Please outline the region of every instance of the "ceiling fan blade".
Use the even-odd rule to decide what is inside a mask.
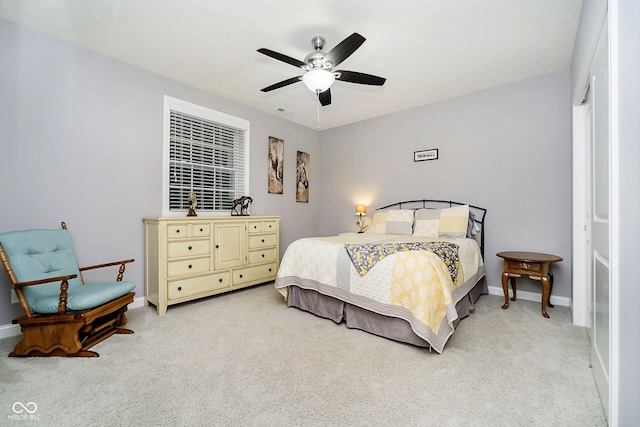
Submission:
[[[257,51],[265,55],[280,61],[287,63],[296,67],[303,67],[307,64],[301,61],[286,55],[264,48],[257,49]]]
[[[297,82],[302,80],[302,76],[298,76],[296,77],[290,78],[261,89],[262,92],[268,92]]]
[[[337,73],[336,80],[354,83],[369,85],[382,86],[386,82],[386,78],[384,78],[368,74],[363,73],[344,70],[338,70],[333,73]]]
[[[331,94],[330,89],[328,89],[318,94],[319,101],[322,106],[326,106],[331,104]]]
[[[331,66],[335,67],[336,66],[347,58],[359,48],[363,44],[366,39],[358,33],[354,33],[348,37],[341,42],[330,51],[327,54],[324,59],[325,62],[330,61],[333,65]]]

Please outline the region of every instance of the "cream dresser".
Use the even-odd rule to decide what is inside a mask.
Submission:
[[[144,219],[145,237],[145,294],[147,302],[156,306],[159,315],[165,315],[168,306],[265,282],[275,279],[279,263],[279,216],[230,216],[226,217],[158,217]]]

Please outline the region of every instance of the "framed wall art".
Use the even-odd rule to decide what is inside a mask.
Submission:
[[[283,179],[284,147],[284,140],[269,136],[268,144],[268,193],[275,194],[283,194]]]
[[[414,162],[425,161],[430,160],[434,160],[438,159],[438,149],[430,149],[426,150],[414,151]]]
[[[308,203],[309,199],[309,155],[310,154],[298,151],[297,154],[297,165],[296,188],[296,202]]]

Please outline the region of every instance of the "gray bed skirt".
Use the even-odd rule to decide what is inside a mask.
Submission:
[[[304,289],[297,286],[289,286],[287,302],[290,307],[295,307],[309,312],[321,317],[330,319],[337,323],[345,321],[347,327],[361,330],[397,341],[423,347],[430,347],[429,343],[415,334],[407,320],[381,315],[320,293],[314,290]],[[467,294],[457,302],[456,307],[458,317],[454,322],[454,327],[457,327],[458,322],[469,315],[474,308],[474,304],[482,294],[489,294],[485,275],[483,275]]]

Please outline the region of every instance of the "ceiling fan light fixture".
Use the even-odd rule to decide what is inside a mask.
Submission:
[[[320,93],[326,91],[332,85],[335,80],[334,74],[326,70],[322,69],[315,69],[305,73],[303,77],[303,81],[308,89],[315,93]]]

